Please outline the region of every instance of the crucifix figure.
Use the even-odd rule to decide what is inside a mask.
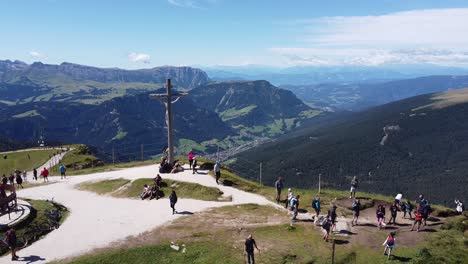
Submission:
[[[186,96],[187,93],[178,92],[172,93],[171,90],[172,86],[171,85],[171,79],[167,79],[166,86],[167,92],[164,94],[150,94],[150,99],[157,99],[164,103],[166,108],[166,122],[168,133],[167,132],[168,138],[168,158],[167,162],[172,165],[174,161],[174,155],[173,151],[174,147],[173,142],[172,119],[172,104],[178,101],[182,96]],[[176,100],[172,101],[172,99],[174,96]]]

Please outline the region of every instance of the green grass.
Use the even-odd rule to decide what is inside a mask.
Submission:
[[[164,193],[165,197],[168,197],[172,189],[176,191],[178,198],[188,198],[207,201],[217,201],[221,198],[223,193],[217,188],[211,187],[207,187],[199,184],[169,180],[170,179],[163,179],[161,191]],[[151,185],[153,182],[153,180],[149,178],[145,178],[141,179],[138,179],[132,182],[129,187],[123,190],[116,193],[115,196],[120,197],[135,198],[139,198],[143,188],[145,184]]]
[[[226,121],[237,118],[243,116],[247,115],[249,113],[257,107],[257,105],[251,105],[240,109],[234,108],[230,108],[218,114],[223,121]]]
[[[48,211],[56,209],[53,204],[49,202],[41,200],[35,200],[23,199],[30,203],[32,207],[30,215],[24,220],[14,226],[16,230],[17,237],[21,237],[25,232],[29,230],[28,227],[36,225],[39,226],[48,223],[48,219],[47,212]],[[3,243],[0,243],[0,256],[8,252],[8,250]],[[66,219],[69,213],[68,211],[61,211],[62,217],[60,223],[63,223]],[[8,230],[2,230],[0,233],[0,237],[4,237],[4,233]],[[33,244],[33,241],[29,242]],[[38,234],[41,235],[46,235],[44,234]]]
[[[202,144],[198,144],[198,143],[192,140],[188,139],[181,138],[180,140],[179,138],[178,151],[180,153],[188,153],[193,150],[197,152],[205,152],[206,150],[206,146]]]
[[[94,192],[98,194],[106,194],[111,193],[115,191],[122,186],[130,182],[130,180],[123,179],[119,178],[120,179],[114,179],[95,182],[85,182],[80,184],[78,188],[78,189],[83,190]]]
[[[108,252],[100,254],[81,257],[79,257],[68,262],[61,261],[52,263],[94,264],[113,263],[130,263],[149,264],[156,263],[160,264],[187,263],[220,263],[220,261],[225,264],[239,264],[240,258],[235,256],[234,252],[229,252],[227,242],[221,242],[217,243],[209,242],[186,243],[186,253],[184,253],[171,249],[168,242],[161,245],[154,245]]]
[[[66,154],[62,160],[62,164],[63,163],[67,169],[67,175],[75,175],[83,169],[80,168],[86,168],[90,167],[92,168],[100,164],[95,156],[91,154],[88,148],[84,145],[70,145],[69,147],[73,149],[73,150]],[[59,165],[52,167],[51,170],[58,173]]]
[[[58,151],[56,150],[30,150],[32,151],[17,152],[13,152],[4,154],[0,156],[0,176],[4,174],[8,175],[16,169],[23,171],[23,170],[30,171],[34,168],[37,168],[42,165],[49,160],[52,155]],[[7,155],[7,159],[3,159],[3,155]],[[31,178],[31,175],[28,177]]]

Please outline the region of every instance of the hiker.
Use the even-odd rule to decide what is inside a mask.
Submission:
[[[5,174],[3,174],[2,179],[2,184],[4,185],[8,183],[8,179]]]
[[[412,216],[413,206],[409,200],[408,199],[405,205],[406,209],[406,210],[404,214],[404,218],[406,217],[406,213],[410,214],[409,215],[409,219],[412,220],[413,217]]]
[[[221,171],[219,162],[217,161],[214,166],[214,170],[216,179],[216,182],[219,186],[219,180],[221,176]]]
[[[157,175],[154,179],[153,177],[153,180],[156,185],[156,186],[160,187],[162,179],[162,178],[158,173]]]
[[[285,205],[286,210],[287,209],[289,204],[290,204],[291,199],[295,196],[294,195],[291,188],[288,188],[288,193]]]
[[[13,173],[12,172],[8,178],[9,182],[9,184],[14,186],[15,177]]]
[[[422,209],[422,215],[423,225],[425,226],[427,225],[427,221],[428,217],[431,212],[431,207],[429,203],[428,201]]]
[[[281,198],[281,194],[283,186],[283,182],[281,177],[278,177],[277,181],[275,182],[276,194],[276,200],[279,205],[279,203]]]
[[[66,168],[62,163],[59,168],[61,176],[61,179],[66,179]]]
[[[24,188],[22,185],[23,181],[22,176],[21,178],[21,174],[16,174],[16,183],[18,187],[19,189],[19,187]]]
[[[259,248],[257,247],[256,243],[251,234],[249,234],[249,235],[245,242],[245,252],[247,255],[247,262],[250,264],[255,264],[254,251],[254,247],[260,252]]]
[[[11,260],[18,260],[18,256],[16,254],[17,240],[15,228],[10,228],[5,234],[5,242],[11,250]]]
[[[360,201],[359,199],[355,199],[355,200],[352,204],[353,217],[352,222],[352,226],[358,225],[357,221],[358,221],[360,211],[361,207]]]
[[[332,207],[329,211],[328,210],[327,216],[330,220],[331,222],[331,228],[330,230],[332,233],[335,228],[336,224],[336,219],[337,215],[336,211],[337,207],[334,203]]]
[[[146,183],[143,188],[143,190],[140,196],[142,200],[146,199],[147,197],[151,195],[151,191],[148,185]]]
[[[191,173],[194,174],[197,172],[196,165],[197,167],[197,162],[195,154],[193,157],[192,168],[193,172]]]
[[[192,166],[195,155],[191,150],[188,154],[189,168],[192,169]]]
[[[37,170],[35,167],[33,170],[33,176],[34,180],[38,181],[37,180]]]
[[[456,209],[456,213],[459,215],[463,213],[464,209],[464,205],[460,200],[456,199],[455,198]]]
[[[48,171],[46,167],[45,166],[41,172],[41,176],[43,177],[44,181],[44,182],[48,182],[49,171]]]
[[[327,215],[325,219],[322,223],[322,227],[324,232],[323,240],[324,238],[325,242],[328,242],[328,240],[330,232],[330,228],[332,224],[329,216]]]
[[[421,211],[423,210],[418,207],[416,211],[415,209],[414,215],[415,213],[415,220],[411,229],[411,231],[414,231],[414,226],[415,228],[416,224],[418,224],[417,231],[418,233],[420,230],[420,229],[422,222],[422,214]]]
[[[300,195],[296,195],[298,196],[292,198],[290,203],[291,209],[293,212],[293,216],[292,220],[296,220],[298,213],[298,208],[300,199]]]
[[[393,224],[396,225],[397,209],[398,211],[397,204],[398,203],[395,203],[391,205],[389,209],[390,210],[391,216],[389,222],[386,224],[391,224],[393,219]]]
[[[377,209],[376,214],[377,219],[378,223],[378,228],[379,230],[383,227],[381,226],[386,224],[384,222],[385,220],[385,207],[381,204],[380,204]]]
[[[391,255],[391,251],[396,248],[396,245],[395,232],[390,232],[388,237],[386,239],[382,245],[385,246],[384,253],[384,255],[388,254],[388,257],[389,259]]]
[[[358,181],[356,176],[354,176],[352,182],[351,180],[350,196],[349,198],[352,199],[350,198],[355,198],[356,190],[358,186]]]
[[[400,206],[402,198],[402,194],[400,193],[398,193],[395,197],[394,203],[399,206]]]
[[[312,207],[315,211],[316,213],[315,218],[315,222],[318,220],[321,209],[320,199],[319,197],[315,197],[313,201],[312,202]],[[314,219],[314,216],[313,217]]]
[[[177,213],[177,211],[175,209],[175,205],[177,202],[177,198],[178,200],[175,190],[172,190],[172,191],[169,197],[170,203],[170,207],[172,208],[173,214]]]

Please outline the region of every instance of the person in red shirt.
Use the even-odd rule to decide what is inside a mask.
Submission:
[[[44,167],[42,171],[41,172],[41,176],[43,177],[44,181],[44,182],[48,182],[49,170],[48,172],[47,168]]]

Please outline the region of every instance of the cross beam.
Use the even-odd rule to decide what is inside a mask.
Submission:
[[[171,83],[171,79],[167,79],[166,84],[166,94],[151,94],[149,95],[151,99],[157,99],[164,103],[166,108],[166,121],[168,133],[168,162],[172,165],[174,161],[174,153],[173,136],[172,113],[172,104],[176,102],[183,96],[189,95],[188,93],[176,92],[172,93],[171,89],[172,87]],[[173,102],[172,99],[174,97],[176,98]]]

